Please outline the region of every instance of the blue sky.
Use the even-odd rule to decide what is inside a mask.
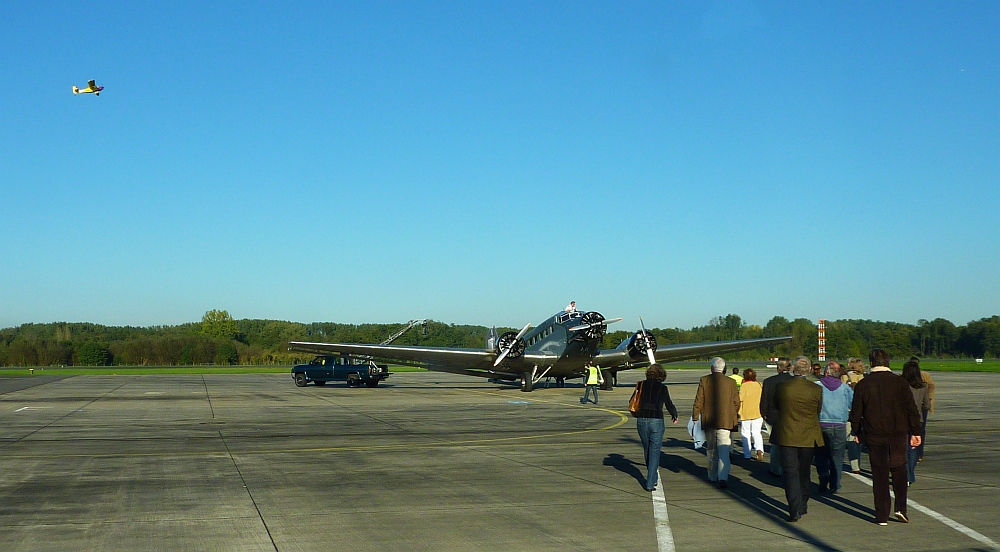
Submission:
[[[516,326],[540,321],[573,299],[584,309],[627,318],[623,326],[691,327],[732,312],[757,325],[773,317],[864,318],[905,322],[944,317],[958,324],[1000,313],[1000,38],[1000,2],[658,2],[652,3],[510,2],[6,2],[0,3],[0,66],[6,85],[0,116],[0,328],[28,322],[79,321],[142,326],[197,321],[209,309],[227,309],[234,317],[360,323],[429,318],[448,322]],[[73,95],[69,89],[92,78],[107,87],[100,97]]]

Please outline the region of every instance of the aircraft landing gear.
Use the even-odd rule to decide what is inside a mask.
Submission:
[[[521,391],[526,392],[532,391],[534,385],[538,380],[536,376],[538,369],[537,364],[530,373],[528,372],[522,373],[520,379]],[[543,375],[548,372],[547,368]]]
[[[616,374],[612,373],[607,370],[602,370],[603,383],[600,387],[601,390],[612,391],[614,387],[617,383],[616,378]]]

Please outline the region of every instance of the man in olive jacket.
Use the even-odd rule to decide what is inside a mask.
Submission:
[[[711,360],[711,374],[701,378],[694,402],[692,417],[695,421],[700,420],[707,439],[708,479],[713,482],[718,481],[721,488],[727,488],[730,465],[731,430],[736,426],[740,404],[739,392],[735,381],[725,375],[725,361],[718,356]]]
[[[771,442],[780,445],[784,487],[789,509],[788,521],[795,522],[806,513],[809,496],[811,466],[816,446],[823,446],[824,440],[819,420],[822,404],[822,389],[806,377],[812,373],[811,362],[806,356],[795,357],[792,366],[792,373],[794,377],[780,384],[776,390],[776,401],[778,408],[778,421],[771,435]]]

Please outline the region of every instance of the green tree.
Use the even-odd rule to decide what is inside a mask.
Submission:
[[[235,339],[239,334],[239,327],[230,314],[224,310],[211,310],[206,312],[202,319],[202,326],[201,330],[203,334],[216,339]]]
[[[108,347],[102,344],[95,342],[84,342],[77,350],[77,360],[80,365],[87,366],[104,366],[109,364],[110,356]]]
[[[239,361],[236,347],[231,343],[226,342],[220,345],[216,350],[215,361],[217,364],[232,365],[238,364]]]

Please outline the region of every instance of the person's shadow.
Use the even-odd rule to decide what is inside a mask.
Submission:
[[[784,521],[788,515],[786,502],[770,496],[753,483],[753,479],[764,485],[775,487],[783,486],[780,478],[775,478],[767,474],[768,464],[764,462],[733,462],[727,492],[763,516]],[[701,465],[682,455],[671,453],[671,449],[683,449],[694,450],[693,444],[687,440],[668,438],[663,441],[660,462],[660,468],[676,474],[685,473],[702,479],[708,487],[717,485],[707,480],[707,466]],[[811,500],[863,520],[871,520],[874,516],[873,509],[861,505],[840,495],[822,495],[818,493],[818,488],[814,481],[810,496]],[[644,490],[646,479],[642,472],[646,464],[631,459],[621,454],[613,453],[604,458],[603,465],[612,467],[633,477]],[[800,532],[803,538],[821,547],[830,547],[806,532]],[[624,440],[635,445],[641,454],[641,444],[637,438]],[[740,473],[747,469],[750,473]]]
[[[645,464],[633,461],[621,454],[611,453],[603,460],[603,465],[613,467],[619,471],[631,476],[635,478],[644,491],[647,480],[640,467],[645,467]]]

